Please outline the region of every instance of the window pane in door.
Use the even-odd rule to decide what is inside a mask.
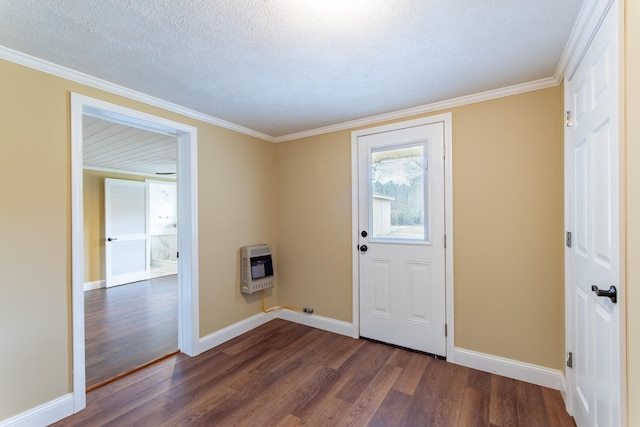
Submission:
[[[427,217],[425,200],[427,176],[427,160],[423,143],[400,148],[373,150],[371,154],[371,178],[370,205],[372,238],[400,240],[413,240],[424,241],[428,239],[428,233],[425,218]]]

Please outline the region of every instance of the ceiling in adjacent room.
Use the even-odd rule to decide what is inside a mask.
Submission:
[[[105,120],[84,114],[83,119],[83,164],[85,168],[155,176],[167,176],[175,179],[177,152],[177,142],[176,137],[149,131]]]
[[[583,0],[140,0],[111,0],[89,1],[63,0],[0,0],[0,45],[273,137],[296,133],[487,91],[553,77]]]

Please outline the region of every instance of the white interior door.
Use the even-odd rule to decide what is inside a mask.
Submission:
[[[445,317],[444,176],[444,127],[442,122],[358,137],[359,226],[360,335],[369,338],[446,357]]]
[[[571,247],[568,251],[571,275],[570,282],[574,337],[571,341],[573,368],[570,383],[574,416],[578,426],[619,426],[621,405],[620,302],[619,286],[620,274],[619,208],[618,53],[616,14],[614,6],[608,13],[573,77],[567,83],[567,106],[573,117],[568,133],[567,155],[569,180],[569,225],[572,236]],[[614,299],[614,290],[619,292]]]
[[[106,287],[150,279],[150,239],[148,186],[146,182],[141,182],[106,178],[105,183],[105,259]]]

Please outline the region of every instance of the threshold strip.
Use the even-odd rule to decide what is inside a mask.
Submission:
[[[180,353],[181,351],[177,350],[173,352],[157,358],[138,366],[130,370],[107,379],[86,388],[87,393],[111,383],[117,380],[132,374],[152,365],[162,361]]]

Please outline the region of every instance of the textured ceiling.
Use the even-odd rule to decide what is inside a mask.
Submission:
[[[93,1],[59,0],[0,0],[0,45],[43,59],[271,136],[280,136],[550,77],[553,76],[583,0],[107,0]]]

